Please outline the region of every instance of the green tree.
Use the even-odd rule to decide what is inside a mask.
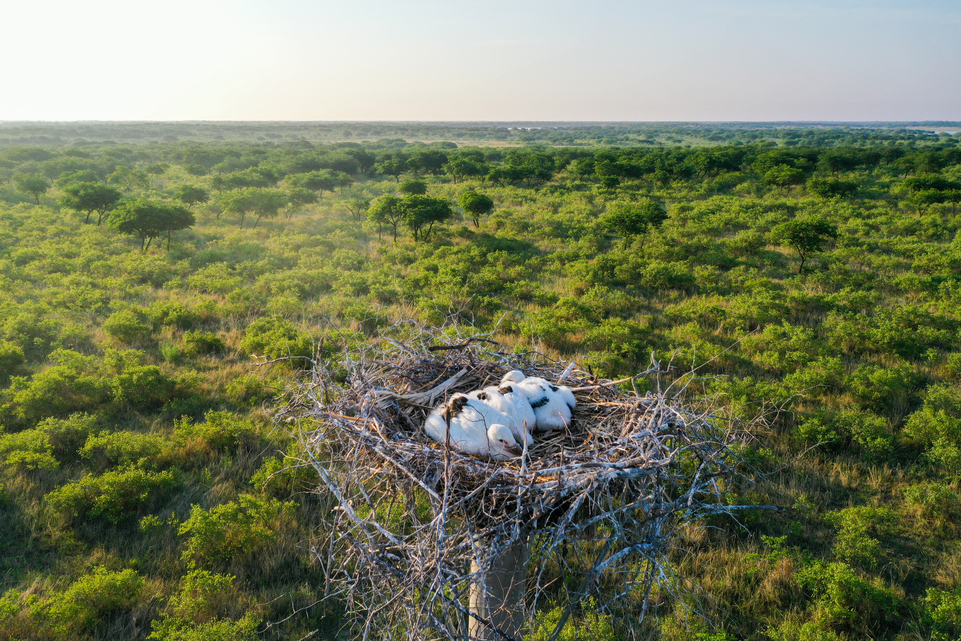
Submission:
[[[364,219],[371,205],[371,200],[369,199],[358,197],[350,199],[345,205],[354,217],[356,219],[360,220]]]
[[[294,187],[287,195],[287,202],[288,206],[286,212],[286,218],[289,220],[293,215],[296,209],[311,204],[318,202],[319,198],[317,193],[308,189]]]
[[[257,216],[254,226],[255,228],[262,218],[266,218],[271,219],[275,218],[282,209],[289,204],[289,194],[279,189],[257,188],[248,189],[253,200],[253,211]]]
[[[452,217],[453,210],[449,202],[442,198],[423,195],[410,195],[401,199],[399,206],[403,214],[403,221],[410,230],[415,241],[422,240],[427,241],[436,223],[445,221]]]
[[[116,168],[114,172],[107,176],[108,181],[121,185],[125,191],[130,191],[134,187],[139,187],[142,189],[147,189],[150,183],[148,174],[144,171],[139,169],[134,169],[128,166],[121,165]]]
[[[426,181],[412,178],[408,178],[401,182],[398,187],[399,192],[405,195],[423,195],[427,193],[428,186]]]
[[[809,218],[799,218],[780,224],[773,229],[774,238],[794,248],[800,259],[798,274],[802,273],[805,262],[811,255],[822,251],[823,245],[829,241],[837,238],[838,232],[836,225],[832,224],[820,217],[811,217]]]
[[[478,193],[473,190],[466,190],[459,198],[459,204],[464,210],[470,216],[476,227],[479,227],[479,220],[481,216],[489,214],[494,209],[494,201],[487,195]]]
[[[806,185],[809,191],[819,197],[824,198],[838,198],[849,197],[858,191],[858,183],[854,181],[848,181],[839,179],[811,178]]]
[[[408,167],[421,174],[426,173],[434,175],[441,173],[444,167],[448,162],[448,155],[442,151],[435,149],[427,149],[415,152],[407,162]]]
[[[451,178],[453,183],[457,184],[457,180],[472,177],[481,177],[487,175],[491,168],[485,163],[471,158],[459,157],[451,160],[443,166],[443,170],[446,175]]]
[[[407,160],[402,155],[386,154],[380,157],[374,167],[375,171],[381,174],[391,176],[399,183],[399,175],[408,170]]]
[[[20,174],[15,177],[14,181],[18,190],[24,193],[28,193],[34,196],[36,205],[39,205],[39,196],[46,192],[49,188],[49,184],[44,176],[40,174]]]
[[[645,233],[652,227],[658,227],[668,218],[664,203],[647,199],[637,202],[616,202],[611,204],[601,220],[608,229],[626,239],[632,239]]]
[[[209,191],[201,187],[192,185],[181,185],[176,190],[174,196],[176,199],[182,202],[189,208],[194,204],[205,203],[210,200],[210,195]]]
[[[366,213],[367,219],[379,225],[387,224],[391,226],[393,234],[393,239],[396,244],[397,237],[397,227],[404,219],[404,210],[400,207],[401,199],[393,195],[387,194],[377,198],[371,203],[369,208]]]
[[[352,181],[346,173],[338,171],[326,169],[288,176],[287,181],[292,187],[308,189],[320,193],[327,191],[333,192],[338,187],[346,186],[350,185]]]
[[[261,218],[274,218],[288,203],[288,194],[278,189],[251,187],[249,188],[228,191],[221,194],[219,198],[223,211],[241,216],[239,224],[242,229],[247,213],[257,213],[257,221],[254,226],[258,223]]]
[[[782,187],[786,187],[794,185],[798,185],[804,182],[804,172],[800,169],[784,164],[779,164],[766,171],[763,175],[763,182],[770,185]]]
[[[67,185],[63,188],[63,192],[59,200],[60,206],[86,213],[85,223],[88,223],[92,213],[97,212],[98,216],[97,225],[99,226],[110,211],[115,207],[122,197],[121,192],[104,184],[95,182],[81,182]]]
[[[195,224],[194,214],[182,206],[145,199],[137,199],[123,203],[114,210],[108,223],[111,229],[126,234],[137,235],[141,240],[141,250],[146,251],[154,238],[167,234],[169,250],[170,235],[172,231],[188,228]]]

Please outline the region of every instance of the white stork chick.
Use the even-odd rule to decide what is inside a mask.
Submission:
[[[524,428],[528,436],[528,446],[533,445],[533,438],[531,434],[534,430],[536,426],[536,415],[527,397],[516,385],[502,383],[497,391],[508,401],[513,405],[513,415],[518,426]]]
[[[535,445],[530,433],[535,423],[533,411],[524,397],[524,402],[527,406],[529,414],[519,415],[517,406],[514,398],[508,398],[498,387],[489,386],[480,390],[475,390],[466,394],[469,398],[479,401],[504,414],[511,418],[512,422],[510,426],[516,441],[522,446],[526,440],[528,447]]]
[[[451,446],[465,453],[489,457],[499,460],[504,460],[521,455],[522,451],[511,431],[512,419],[488,406],[463,394],[456,394],[446,404],[434,409],[427,418],[424,427],[426,433],[437,442],[444,444],[448,442],[448,432]],[[450,418],[449,431],[447,421],[448,410]]]
[[[534,411],[536,419],[536,429],[540,431],[547,431],[564,428],[570,425],[576,404],[576,400],[571,390],[565,386],[556,386],[539,377],[526,377],[519,369],[507,373],[502,380],[502,384],[512,383],[525,395]]]

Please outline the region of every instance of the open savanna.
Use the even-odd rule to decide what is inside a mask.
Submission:
[[[949,641],[961,637],[961,154],[956,138],[896,127],[659,125],[524,128],[344,123],[320,132],[305,125],[169,124],[13,126],[4,122],[0,140],[0,639],[256,639],[351,638],[351,616],[338,601],[324,598],[328,573],[310,553],[329,536],[320,525],[333,505],[307,469],[286,466],[298,456],[298,443],[270,420],[273,400],[303,372],[303,359],[316,353],[332,364],[400,321],[470,325],[510,350],[572,360],[600,376],[624,376],[673,359],[675,377],[694,376],[687,393],[714,398],[721,412],[754,422],[754,440],[743,448],[745,479],[727,490],[732,501],[779,507],[699,524],[679,533],[671,585],[661,586],[648,622],[628,632],[640,601],[629,598],[599,610],[588,600],[575,613],[562,638],[841,640],[862,638]],[[93,185],[118,197],[101,212],[84,208]],[[135,214],[188,211],[151,228]],[[468,190],[491,198],[492,208],[465,211]],[[407,206],[392,223],[391,197]],[[565,607],[562,590],[541,603]],[[447,203],[448,209],[417,209],[418,203]],[[122,212],[142,226],[119,225]],[[411,143],[417,138],[466,142]],[[639,379],[641,393],[657,383]]]

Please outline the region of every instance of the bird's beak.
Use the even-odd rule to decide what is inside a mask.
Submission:
[[[509,446],[505,446],[506,451],[514,456],[520,456],[523,454],[523,450],[518,447]]]

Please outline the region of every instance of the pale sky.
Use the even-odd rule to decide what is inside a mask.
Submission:
[[[633,0],[163,0],[7,0],[0,49],[4,72],[0,120],[376,120],[515,121],[872,121],[961,120],[961,3],[957,0]]]

